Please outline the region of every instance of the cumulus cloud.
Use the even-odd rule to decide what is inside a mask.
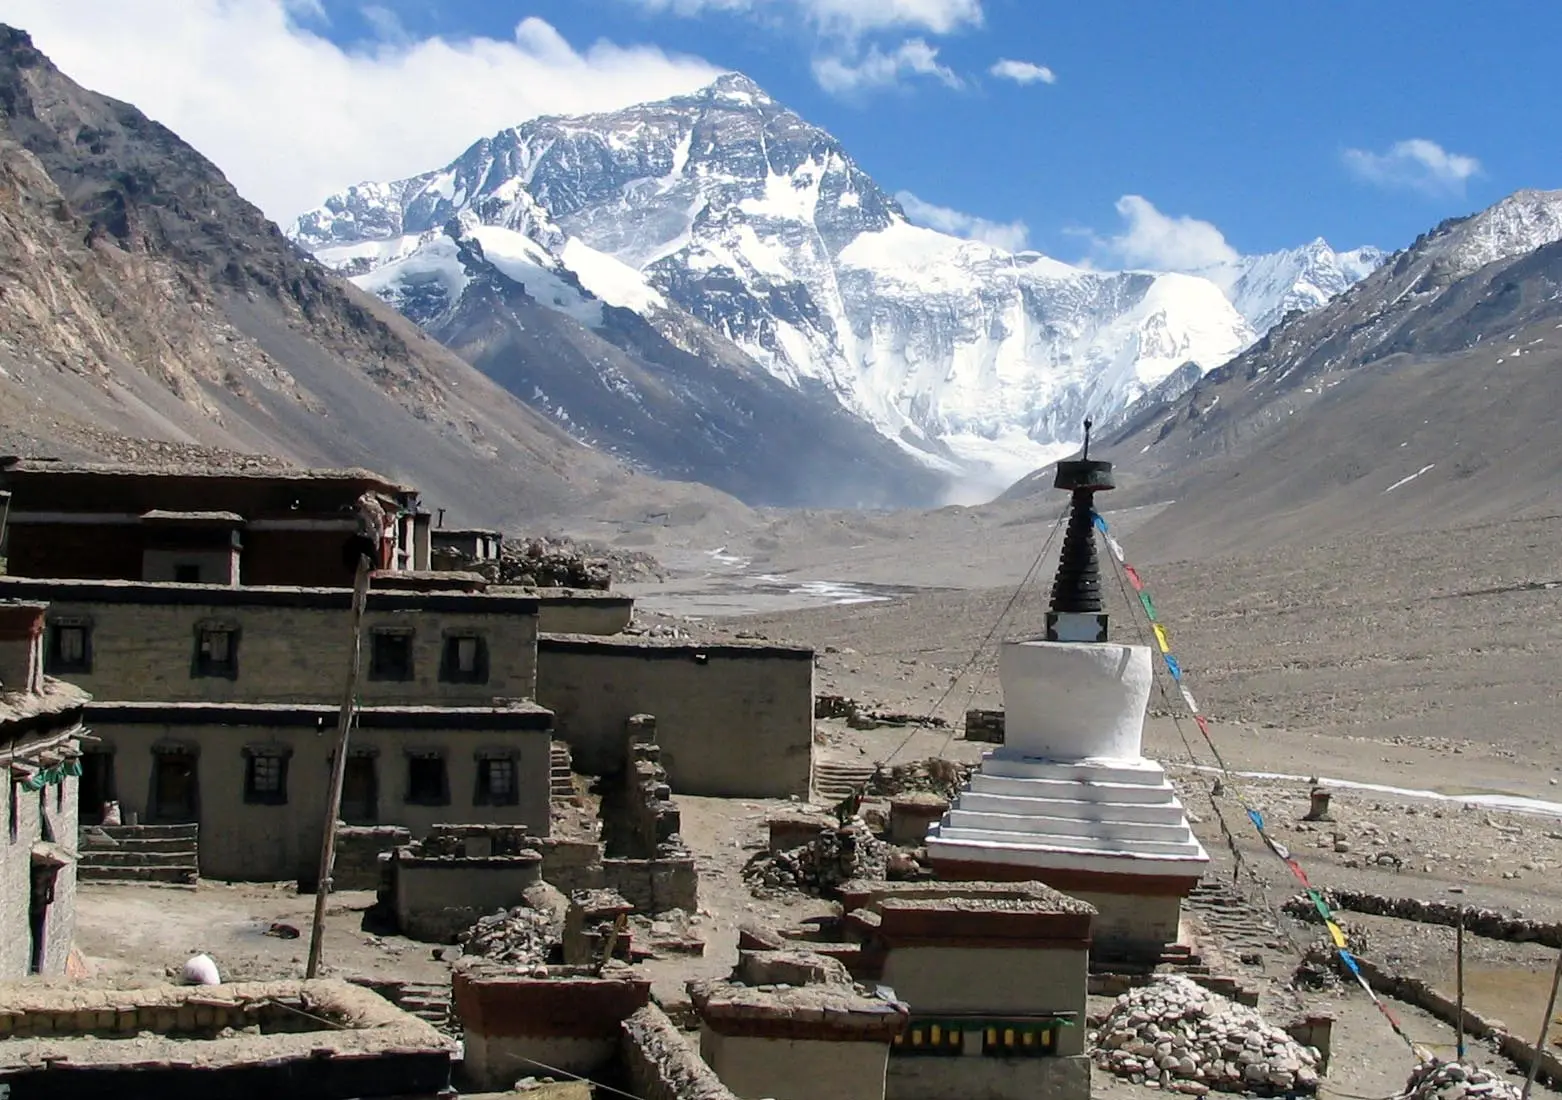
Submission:
[[[982,0],[633,0],[648,10],[691,16],[714,12],[771,12],[790,8],[820,31],[852,37],[868,32],[894,29],[918,30],[933,34],[947,34],[966,26],[979,26],[983,21]]]
[[[1412,189],[1430,193],[1462,193],[1467,181],[1482,170],[1478,158],[1450,152],[1435,142],[1424,138],[1415,138],[1397,142],[1382,153],[1353,148],[1344,150],[1343,160],[1347,169],[1361,180],[1383,187]]]
[[[601,41],[577,49],[541,18],[525,18],[508,38],[392,38],[345,51],[313,30],[324,16],[315,0],[9,0],[4,19],[31,32],[37,46],[78,83],[134,104],[210,157],[244,195],[279,222],[313,206],[330,193],[356,181],[407,176],[446,163],[474,140],[539,114],[604,110],[692,90],[722,71],[700,59],[671,55],[655,47]]]
[[[1052,84],[1056,82],[1056,74],[1049,67],[1022,60],[1000,59],[989,68],[990,75],[1022,85],[1037,83]]]
[[[919,38],[906,40],[893,50],[884,52],[875,44],[853,55],[828,55],[815,58],[812,68],[815,78],[821,87],[832,93],[845,94],[897,85],[905,76],[912,75],[932,78],[950,87],[961,87],[963,82],[953,71],[938,61],[938,49]]]
[[[1113,263],[1124,267],[1177,272],[1208,272],[1233,264],[1242,258],[1213,223],[1186,216],[1170,216],[1161,212],[1147,199],[1138,195],[1125,195],[1116,202],[1116,209],[1124,223],[1120,233],[1104,238],[1095,238],[1096,247]]]
[[[947,207],[927,202],[907,191],[901,191],[895,196],[909,219],[915,223],[947,233],[982,242],[1010,252],[1023,250],[1027,246],[1028,228],[1024,221],[996,222]]]

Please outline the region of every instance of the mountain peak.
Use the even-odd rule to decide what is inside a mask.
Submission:
[[[722,74],[695,94],[696,98],[728,101],[745,105],[774,102],[770,96],[753,80],[741,72],[732,71]]]

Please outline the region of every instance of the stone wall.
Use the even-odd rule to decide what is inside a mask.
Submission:
[[[78,825],[78,779],[70,776],[33,792],[6,774],[3,784],[6,820],[14,825],[0,838],[0,980],[19,979],[30,973],[32,942],[30,918],[32,851],[34,844],[53,841],[63,851],[75,850]],[[72,943],[75,921],[76,867],[74,860],[69,860],[55,875],[53,900],[49,906],[44,931],[44,951],[41,972],[50,975],[63,974]]]
[[[633,598],[622,594],[563,588],[540,588],[524,590],[539,601],[541,630],[548,633],[594,635],[616,635],[628,628],[633,618]]]
[[[176,588],[126,582],[32,581],[0,578],[0,600],[10,595],[49,598],[49,620],[69,617],[89,623],[90,669],[61,673],[100,700],[337,703],[350,662],[349,590],[183,586]],[[527,597],[470,593],[371,592],[366,612],[361,697],[365,706],[418,704],[485,705],[497,698],[533,698],[536,682],[537,600]],[[412,678],[388,681],[372,674],[372,634],[377,628],[411,632]],[[235,676],[195,675],[195,654],[200,628],[237,630]],[[479,635],[486,647],[486,675],[482,682],[450,682],[442,672],[448,636]]]
[[[876,1100],[885,1094],[887,1049],[885,1042],[857,1042],[788,1038],[767,1038],[719,1034],[707,1025],[701,1032],[701,1057],[716,1069],[723,1082],[741,1097],[768,1097],[774,1100]],[[959,1090],[942,1094],[947,1097],[980,1095]]]
[[[454,943],[457,935],[486,915],[524,905],[527,890],[541,881],[540,857],[532,850],[512,855],[480,857],[418,855],[412,846],[397,850],[392,858],[393,904],[398,929],[406,936],[430,943]]]
[[[410,842],[412,838],[411,831],[403,826],[377,825],[373,826],[345,826],[338,829],[332,877],[334,891],[359,890],[378,890],[381,882],[380,856]]]
[[[1086,1056],[1017,1058],[967,1057],[925,1057],[901,1055],[890,1057],[884,1096],[886,1100],[944,1100],[956,1096],[973,1100],[1088,1100],[1091,1094],[1091,1065]]]
[[[629,1016],[622,1022],[619,1050],[621,1064],[629,1082],[629,1090],[642,1100],[737,1100],[735,1094],[729,1090],[689,1044],[660,1008],[650,1004]]]
[[[142,824],[155,823],[154,781],[157,750],[177,749],[193,756],[196,788],[196,819],[200,826],[199,867],[202,877],[260,881],[298,879],[311,884],[317,871],[322,814],[329,791],[336,708],[242,708],[232,713],[208,706],[191,712],[167,707],[128,708],[104,706],[87,711],[93,730],[113,752],[114,783],[123,814],[137,814]],[[350,749],[371,759],[378,794],[374,823],[401,826],[420,836],[448,819],[523,825],[533,834],[546,835],[550,825],[550,736],[546,715],[532,708],[471,710],[363,710]],[[247,751],[285,756],[285,801],[265,802],[246,798]],[[411,759],[425,751],[444,754],[446,781],[443,800],[434,805],[408,801]],[[479,762],[496,754],[514,760],[516,799],[512,805],[490,805],[478,798]]]
[[[606,775],[621,767],[627,719],[642,712],[656,715],[661,762],[676,793],[732,797],[784,797],[808,793],[813,739],[813,657],[811,649],[762,644],[728,643],[710,646],[644,636],[593,638],[576,635],[543,635],[538,650],[538,701],[556,713],[556,736],[570,744],[577,770]]]
[[[885,959],[882,980],[920,1016],[957,1015],[1026,1016],[1042,1012],[1075,1012],[1082,1025],[1086,1004],[1088,953],[1082,948],[1029,948],[1016,946],[1001,948],[919,946],[892,948]],[[1059,1034],[1060,1054],[1083,1054],[1084,1027],[1064,1027]]]
[[[964,737],[967,741],[977,741],[1002,744],[1005,740],[1005,714],[1003,710],[971,709],[966,711]]]
[[[692,855],[685,854],[666,858],[644,859],[606,859],[602,861],[603,882],[606,887],[619,893],[634,906],[636,912],[652,914],[678,908],[693,914],[698,908],[698,876]]]

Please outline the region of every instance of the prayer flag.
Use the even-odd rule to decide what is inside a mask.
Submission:
[[[1182,672],[1179,664],[1176,659],[1171,653],[1163,651],[1164,660],[1168,671],[1174,680],[1180,682],[1182,677]]]
[[[1150,609],[1148,594],[1144,592],[1144,586],[1142,580],[1136,570],[1131,566],[1124,564],[1124,571],[1131,585],[1135,591],[1140,593],[1141,602],[1147,602],[1147,609]],[[1152,609],[1150,617],[1154,617]]]
[[[1184,685],[1179,684],[1179,688],[1183,699],[1190,712],[1197,713],[1199,709],[1197,702],[1189,689]]]
[[[1168,636],[1164,627],[1158,621],[1152,624],[1152,630],[1156,639],[1158,646],[1163,654],[1170,655],[1171,649]]]

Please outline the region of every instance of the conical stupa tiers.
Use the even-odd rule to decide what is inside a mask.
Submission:
[[[1181,900],[1199,880],[1209,860],[1160,764],[1141,756],[1143,727],[1153,679],[1151,651],[1146,647],[1108,642],[1093,524],[1095,492],[1112,488],[1111,464],[1088,460],[1088,425],[1085,457],[1059,464],[1056,484],[1073,495],[1045,638],[1004,644],[999,672],[1005,706],[1005,743],[985,757],[942,821],[930,827],[926,841],[929,857],[942,878],[1036,880],[1094,903],[1101,912],[1096,943],[1153,948],[1176,940]]]

